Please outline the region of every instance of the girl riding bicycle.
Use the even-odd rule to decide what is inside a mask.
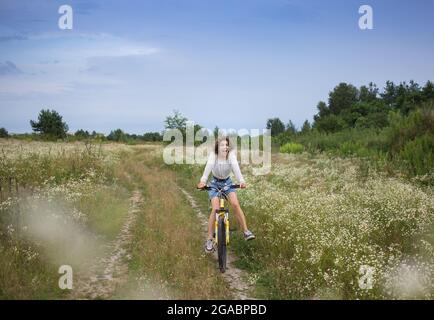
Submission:
[[[236,153],[230,149],[230,144],[228,136],[217,140],[215,144],[214,152],[211,152],[205,167],[204,173],[199,182],[197,187],[201,189],[205,187],[210,173],[212,172],[213,176],[210,185],[211,187],[220,188],[233,185],[230,176],[231,172],[233,172],[240,184],[240,188],[246,188],[246,183],[241,173],[237,159]],[[235,215],[243,231],[245,241],[255,239],[254,235],[247,227],[245,216],[241,208],[234,188],[230,188],[224,192],[234,210]],[[212,206],[212,211],[209,218],[208,227],[208,238],[205,245],[205,249],[208,253],[213,251],[213,231],[215,220],[215,211],[219,209],[219,200],[217,195],[217,191],[213,189],[209,190],[209,196]]]

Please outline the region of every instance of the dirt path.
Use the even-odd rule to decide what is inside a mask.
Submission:
[[[107,299],[111,298],[117,286],[125,282],[128,276],[128,261],[131,257],[126,248],[131,238],[131,228],[135,221],[139,206],[142,201],[142,196],[140,192],[136,190],[130,199],[131,204],[124,223],[119,234],[116,239],[106,245],[104,249],[105,254],[94,262],[88,269],[86,273],[82,275],[77,282],[74,282],[73,289],[72,299]]]
[[[249,295],[252,290],[252,286],[247,282],[248,274],[244,271],[235,267],[234,262],[236,259],[232,252],[228,249],[227,260],[227,269],[225,273],[222,273],[223,278],[227,281],[234,295],[234,298],[238,300],[255,300]],[[181,188],[180,189],[189,201],[191,206],[196,212],[201,221],[203,228],[205,237],[207,235],[208,223],[208,215],[204,215],[201,211],[199,207],[194,199],[188,192]],[[216,251],[214,257],[217,263],[218,259]]]

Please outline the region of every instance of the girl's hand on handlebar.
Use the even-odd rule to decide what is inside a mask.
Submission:
[[[206,185],[205,183],[201,182],[200,181],[197,185],[198,190],[199,189],[203,189]]]
[[[240,183],[240,188],[243,189],[247,187],[246,183]]]

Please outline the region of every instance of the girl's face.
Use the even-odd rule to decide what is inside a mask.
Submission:
[[[226,140],[224,140],[219,143],[219,154],[224,155],[226,155],[228,151],[229,147],[228,149],[228,144]]]

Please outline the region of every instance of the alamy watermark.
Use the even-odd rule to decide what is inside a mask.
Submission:
[[[59,278],[58,284],[60,289],[64,290],[67,289],[72,290],[73,288],[73,271],[71,266],[67,265],[63,265],[59,267],[58,273],[63,275]]]
[[[371,290],[373,287],[374,283],[374,279],[375,269],[372,267],[368,265],[361,265],[359,269],[359,273],[361,276],[358,281],[359,288],[363,290]]]
[[[373,13],[373,8],[369,5],[363,5],[359,7],[359,14],[363,14],[362,15],[359,19],[358,24],[360,29],[363,30],[371,30],[374,28]]]
[[[71,6],[69,5],[63,5],[59,7],[58,12],[61,15],[58,20],[58,25],[59,29],[64,30],[72,30],[73,28],[73,10]]]
[[[372,30],[374,27],[373,13],[373,9],[371,5],[364,4],[359,7],[358,11],[361,15],[358,20],[358,25],[361,30]],[[71,5],[64,4],[59,7],[58,12],[61,15],[58,20],[58,25],[59,29],[64,30],[73,30],[73,9]]]
[[[213,131],[209,129],[205,129],[195,130],[195,126],[193,121],[187,121],[185,128],[177,129],[168,129],[164,132],[163,141],[172,142],[164,148],[163,155],[164,162],[169,165],[174,164],[198,164],[202,165],[206,164],[210,152],[214,152],[216,138]],[[237,155],[238,151],[238,143],[240,146],[240,163],[243,165],[252,164],[252,173],[255,175],[264,175],[270,173],[271,169],[271,131],[268,129],[242,129],[238,130],[230,129],[220,129],[218,133],[218,137],[228,137],[230,147]]]

